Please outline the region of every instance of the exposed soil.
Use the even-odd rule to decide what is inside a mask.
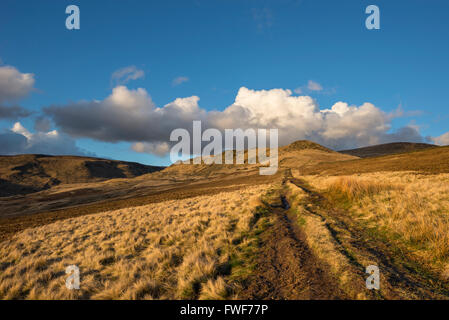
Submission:
[[[302,233],[288,214],[289,203],[282,196],[282,206],[275,206],[271,208],[274,219],[273,225],[261,235],[261,247],[258,259],[257,268],[253,276],[248,280],[248,285],[241,294],[243,299],[272,299],[279,300],[328,299],[345,299],[345,293],[335,285],[336,281],[325,271],[325,266],[321,265],[313,255],[305,242]]]
[[[449,295],[449,290],[439,282],[438,278],[422,269],[408,259],[406,253],[400,254],[383,241],[367,233],[361,226],[357,225],[344,210],[334,206],[326,197],[312,189],[303,181],[287,175],[288,180],[306,192],[306,207],[308,212],[319,217],[325,224],[336,243],[339,251],[347,258],[350,264],[349,268],[354,274],[355,283],[352,289],[359,290],[366,290],[362,293],[369,299],[447,299]],[[260,237],[260,247],[256,270],[248,280],[246,286],[241,294],[242,299],[273,299],[277,300],[328,299],[348,299],[347,288],[339,287],[339,282],[331,272],[327,264],[316,257],[307,244],[305,236],[292,213],[288,213],[289,203],[285,197],[281,197],[280,202],[270,207],[272,219],[272,224]],[[379,267],[381,274],[381,290],[368,290],[364,287],[366,278],[365,267],[373,263]]]

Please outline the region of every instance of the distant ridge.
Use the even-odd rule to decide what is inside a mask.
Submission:
[[[346,150],[338,151],[341,153],[356,156],[362,158],[366,158],[396,154],[418,151],[427,149],[432,148],[439,147],[431,144],[421,143],[397,142],[395,143],[390,143],[359,148],[355,149]]]
[[[321,163],[315,165],[307,168],[300,168],[300,174],[307,175],[321,174],[324,175],[349,175],[372,172],[397,171],[412,171],[431,174],[449,173],[449,146],[442,146],[440,147],[431,147],[421,150],[416,150],[412,152],[405,152],[375,157],[368,157],[356,159],[348,161]]]
[[[26,194],[44,190],[56,185],[63,184],[96,182],[116,178],[131,178],[156,171],[162,170],[165,167],[149,166],[133,162],[117,161],[91,157],[71,156],[58,156],[31,154],[26,155],[0,156],[0,197],[22,194]]]

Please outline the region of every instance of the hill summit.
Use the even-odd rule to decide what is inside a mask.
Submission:
[[[318,150],[326,152],[333,152],[332,150],[325,147],[317,143],[307,140],[298,140],[294,142],[292,142],[292,143],[280,148],[280,150],[285,152],[298,151],[310,149],[314,150]]]

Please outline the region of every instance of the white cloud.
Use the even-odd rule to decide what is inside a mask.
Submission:
[[[136,68],[136,66],[129,66],[116,70],[111,76],[111,82],[112,82],[116,85],[125,84],[132,80],[136,80],[144,77],[145,75],[144,71]]]
[[[20,122],[16,122],[11,129],[11,131],[17,134],[20,134],[26,137],[28,139],[26,140],[30,140],[34,137],[33,136],[27,129],[22,126]]]
[[[135,151],[139,153],[147,153],[162,156],[166,155],[170,150],[170,146],[167,142],[151,143],[146,143],[138,142],[134,144],[133,144],[131,148]]]
[[[434,143],[438,145],[444,146],[449,145],[449,132],[447,132],[441,135],[441,136],[430,138],[430,140]]]
[[[132,112],[143,111],[148,106],[153,108],[153,103],[150,97],[145,89],[139,88],[135,90],[130,90],[124,86],[118,86],[113,89],[112,94],[105,100],[105,104],[113,106],[119,110],[124,110]]]
[[[0,66],[0,119],[16,119],[21,117],[25,117],[31,114],[30,112],[20,106],[14,104],[12,105],[5,105],[6,102],[14,102],[28,95],[33,90],[34,82],[34,75],[29,73],[22,73],[12,66]]]
[[[210,125],[220,128],[233,127],[278,128],[281,145],[300,139],[309,139],[333,148],[340,149],[384,142],[389,139],[388,131],[391,129],[389,116],[381,110],[370,103],[366,103],[360,106],[352,106],[343,102],[338,102],[329,109],[320,109],[316,101],[308,96],[292,96],[291,90],[277,89],[255,91],[243,87],[239,91],[234,103],[222,112],[209,114]]]
[[[185,82],[188,82],[189,80],[189,78],[184,76],[180,76],[175,78],[174,78],[172,82],[172,85],[175,86],[179,85]]]
[[[34,75],[30,73],[21,73],[15,68],[11,66],[0,66],[0,103],[7,101],[15,101],[28,95],[32,91],[35,82]]]
[[[124,141],[137,142],[154,142],[167,140],[167,135],[173,129],[187,126],[197,119],[201,119],[205,111],[200,109],[198,105],[199,98],[195,96],[184,98],[179,98],[161,108],[156,107],[146,90],[141,88],[132,91],[122,85],[113,89],[112,94],[102,101],[84,101],[64,106],[52,106],[44,108],[44,112],[65,132],[76,137],[90,137],[98,140],[110,142]]]
[[[130,90],[122,85],[113,89],[112,94],[102,101],[84,101],[69,105],[48,107],[43,110],[63,131],[76,137],[87,137],[103,141],[126,141],[135,143],[132,148],[137,152],[145,152],[162,154],[168,150],[170,132],[177,128],[185,128],[191,130],[193,120],[202,120],[203,129],[214,127],[222,130],[228,128],[279,128],[280,144],[286,144],[299,139],[308,139],[335,149],[346,149],[395,141],[423,141],[418,129],[412,126],[407,126],[391,133],[391,121],[393,117],[372,104],[367,102],[359,106],[351,105],[345,102],[337,102],[329,108],[321,108],[315,100],[309,96],[293,96],[289,89],[253,90],[244,87],[240,88],[233,104],[221,111],[207,111],[199,106],[197,96],[178,98],[162,107],[156,107],[145,89]]]

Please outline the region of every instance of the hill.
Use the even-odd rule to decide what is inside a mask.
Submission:
[[[366,158],[340,162],[319,163],[314,166],[298,168],[301,174],[341,175],[348,175],[371,172],[394,171],[414,171],[422,173],[430,174],[449,173],[449,147],[431,147],[423,150],[412,152],[388,155],[376,157]]]
[[[335,152],[315,142],[314,142],[306,140],[300,140],[293,142],[290,144],[280,148],[281,152],[288,152],[306,150],[317,150],[326,152],[331,153]]]
[[[147,169],[139,165],[92,158],[31,156],[4,157],[2,169],[9,173],[2,183],[11,183],[13,177],[23,177],[34,183],[54,178],[60,183],[39,192],[0,198],[0,298],[17,299],[143,299],[409,299],[441,299],[449,297],[448,232],[448,174],[424,174],[449,172],[449,147],[436,147],[412,152],[365,158],[339,153],[308,141],[298,141],[279,149],[279,171],[271,176],[260,175],[256,164],[228,165],[182,164],[136,177]],[[75,292],[64,289],[64,269],[74,261],[83,271],[83,286]],[[381,291],[366,290],[364,267],[374,261],[382,272]],[[105,180],[110,176],[129,177]]]
[[[371,146],[354,149],[338,151],[341,153],[356,156],[361,158],[365,158],[381,156],[395,154],[404,153],[423,150],[436,147],[435,145],[422,143],[395,142],[397,143],[391,143]]]
[[[279,148],[278,156],[280,169],[294,167],[309,167],[324,162],[335,162],[358,159],[358,157],[337,152],[327,148],[319,144],[306,140],[299,140],[287,145]],[[225,176],[239,172],[239,173],[246,172],[248,173],[257,171],[261,163],[253,164],[247,164],[248,155],[248,151],[244,150],[244,156],[245,164],[241,164],[237,165],[233,164],[224,164],[224,151],[222,154],[222,164],[198,164],[194,165],[190,164],[174,164],[161,171],[171,175],[176,175],[180,177],[197,176],[209,177],[218,176]],[[236,158],[236,151],[234,151],[234,163]]]
[[[63,216],[91,212],[95,212],[126,207],[132,203],[136,205],[173,197],[184,197],[194,193],[209,193],[215,190],[222,190],[234,185],[254,185],[280,179],[285,169],[313,167],[321,163],[330,163],[358,159],[357,157],[341,154],[308,141],[299,141],[279,149],[279,168],[275,176],[260,176],[259,171],[259,164],[229,164],[201,164],[195,165],[179,164],[154,172],[157,168],[137,164],[91,158],[73,157],[51,157],[34,155],[7,157],[0,157],[0,186],[2,191],[0,201],[0,217],[34,215],[33,223],[41,219],[35,214],[59,210]],[[44,219],[52,219],[60,215],[53,212]]]
[[[60,184],[85,183],[102,181],[114,178],[131,178],[163,169],[163,167],[148,166],[137,163],[96,158],[73,156],[59,156],[39,155],[29,154],[31,155],[0,156],[0,197],[22,194],[26,194],[41,191]]]

